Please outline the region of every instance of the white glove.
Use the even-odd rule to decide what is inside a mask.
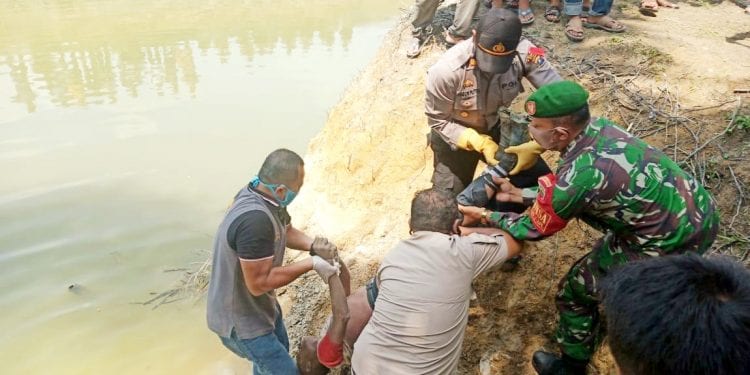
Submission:
[[[313,264],[313,270],[315,270],[324,282],[327,284],[330,277],[335,274],[338,274],[340,267],[339,263],[335,262],[333,265],[321,257],[319,256],[312,256]]]

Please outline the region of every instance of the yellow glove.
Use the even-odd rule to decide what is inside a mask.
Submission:
[[[490,136],[486,135],[481,135],[475,130],[471,128],[466,128],[460,135],[457,141],[457,146],[462,149],[470,151],[476,151],[482,154],[489,165],[495,165],[499,162],[494,158],[499,148],[498,144],[494,142]]]
[[[533,167],[536,162],[539,155],[545,151],[537,142],[533,140],[519,145],[509,147],[504,150],[505,153],[512,154],[516,154],[517,158],[516,164],[512,171],[510,171],[509,175],[515,175],[522,171]]]

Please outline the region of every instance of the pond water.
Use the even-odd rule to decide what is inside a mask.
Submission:
[[[354,2],[331,0],[163,1],[125,0],[0,0],[0,163],[0,287],[0,374],[202,373],[247,373],[249,364],[231,354],[205,326],[205,299],[175,301],[155,309],[139,304],[170,288],[183,276],[179,269],[193,268],[209,256],[213,234],[231,197],[257,170],[266,153],[283,146],[304,154],[308,141],[322,128],[329,109],[336,103],[348,83],[373,57],[384,35],[411,0],[365,0]]]

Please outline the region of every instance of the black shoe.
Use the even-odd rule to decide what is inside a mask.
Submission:
[[[542,351],[537,351],[533,354],[532,363],[534,368],[539,375],[586,375],[586,370],[587,362],[577,361],[564,355],[562,359],[554,355],[554,354]]]
[[[522,256],[518,255],[507,260],[500,266],[500,270],[503,272],[512,272],[516,270],[519,266],[520,263],[522,259]]]

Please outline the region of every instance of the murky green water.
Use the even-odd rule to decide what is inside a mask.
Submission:
[[[405,0],[328,0],[166,1],[0,0],[0,235],[0,373],[111,374],[231,373],[247,371],[249,365],[230,354],[205,327],[205,301],[179,301],[154,310],[134,303],[150,299],[150,293],[171,287],[182,275],[167,269],[188,267],[207,258],[214,231],[231,196],[256,171],[264,155],[277,147],[287,147],[304,154],[307,142],[323,125],[327,110],[336,103],[350,79],[372,58],[381,40],[401,8],[412,4]]]

